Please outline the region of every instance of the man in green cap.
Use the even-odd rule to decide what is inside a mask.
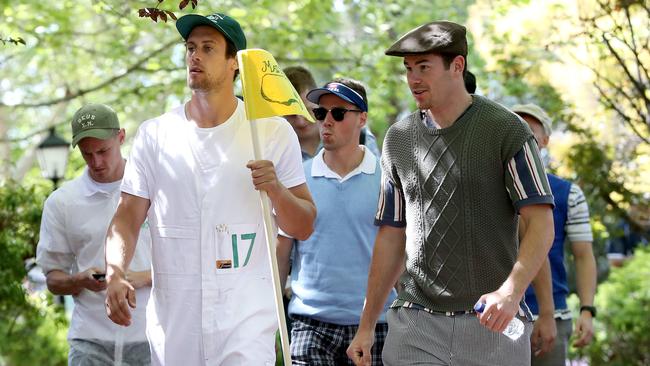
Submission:
[[[70,346],[69,365],[112,364],[120,359],[127,365],[150,365],[150,354],[145,332],[145,305],[148,301],[151,283],[150,262],[150,237],[147,230],[141,230],[140,242],[126,277],[129,284],[134,288],[138,304],[142,305],[134,310],[132,327],[125,329],[113,323],[104,315],[105,283],[104,241],[107,229],[117,206],[120,195],[120,187],[125,165],[120,149],[125,137],[125,130],[120,127],[117,115],[110,107],[102,104],[88,104],[77,111],[72,119],[73,147],[77,145],[87,165],[82,175],[64,184],[49,196],[45,203],[42,218],[39,242],[37,248],[37,261],[46,275],[48,289],[55,295],[73,295],[74,305],[68,336]]]
[[[312,233],[316,210],[306,185],[298,141],[289,123],[280,117],[259,120],[258,129],[264,160],[254,160],[250,123],[246,118],[244,103],[235,97],[233,86],[239,68],[235,54],[246,47],[246,39],[237,21],[225,14],[217,13],[209,16],[187,15],[177,21],[176,26],[186,44],[187,83],[191,91],[190,101],[142,124],[135,139],[126,168],[121,201],[108,233],[106,254],[108,287],[106,302],[108,315],[115,323],[127,326],[132,322],[129,307],[133,291],[122,275],[136,246],[137,228],[148,216],[153,240],[153,288],[147,314],[147,331],[154,365],[266,365],[275,363],[275,333],[278,327],[259,190],[265,191],[271,200],[277,225],[294,238],[305,239]]]
[[[365,304],[358,331],[348,350],[349,357],[358,365],[370,365],[370,353],[375,325],[387,295],[399,278],[401,286],[398,297],[387,314],[389,329],[383,352],[383,362],[387,365],[530,365],[531,314],[523,301],[524,292],[544,261],[553,238],[552,210],[553,199],[534,138],[529,128],[515,115],[504,107],[481,96],[468,94],[463,79],[466,68],[467,44],[465,27],[449,21],[436,21],[421,26],[407,33],[386,51],[386,55],[402,57],[409,87],[419,109],[390,127],[384,141],[382,155],[383,186],[375,222],[380,227],[375,244]],[[516,315],[524,322],[523,333],[509,337],[501,333]],[[527,225],[518,241],[518,215]]]

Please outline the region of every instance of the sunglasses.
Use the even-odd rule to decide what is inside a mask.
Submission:
[[[322,121],[326,118],[328,112],[331,112],[332,117],[335,121],[340,122],[344,119],[346,112],[364,112],[357,109],[349,109],[338,107],[333,108],[329,110],[323,107],[313,108],[314,115],[317,120]]]

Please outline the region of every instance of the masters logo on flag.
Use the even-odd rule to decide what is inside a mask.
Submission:
[[[247,118],[251,120],[275,116],[294,115],[301,115],[311,122],[314,121],[295,89],[270,53],[261,49],[247,49],[237,52],[238,60],[242,81],[243,96]]]

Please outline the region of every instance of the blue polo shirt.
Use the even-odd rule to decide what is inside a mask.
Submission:
[[[318,210],[314,231],[308,240],[296,242],[291,273],[291,284],[293,295],[289,305],[289,314],[305,316],[320,321],[341,325],[357,325],[362,312],[367,286],[369,268],[375,239],[378,229],[374,224],[374,215],[377,209],[381,175],[378,160],[367,148],[363,147],[365,152],[361,165],[342,178],[325,164],[322,149],[313,159],[303,162],[308,186]],[[379,322],[385,322],[385,311],[397,295],[392,289]]]

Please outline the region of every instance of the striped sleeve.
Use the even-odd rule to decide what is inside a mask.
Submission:
[[[374,222],[376,226],[380,226],[387,225],[395,227],[406,227],[405,210],[405,201],[403,191],[398,187],[394,183],[383,171],[377,211]]]
[[[524,206],[538,204],[548,204],[554,207],[554,200],[542,161],[534,137],[530,137],[522,147],[508,163],[506,167],[507,173],[505,179],[506,183],[506,187],[517,213]]]
[[[593,236],[590,223],[589,210],[587,202],[583,192],[577,185],[572,184],[570,190],[568,198],[568,205],[567,220],[565,226],[565,228],[569,241],[574,242],[582,241],[593,242]]]

